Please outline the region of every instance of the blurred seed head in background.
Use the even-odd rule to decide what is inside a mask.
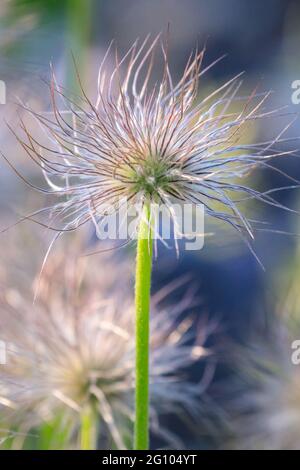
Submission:
[[[62,433],[63,445],[75,447],[81,413],[88,406],[94,410],[101,429],[100,439],[104,439],[104,445],[125,448],[129,445],[133,418],[134,376],[134,307],[128,293],[130,281],[128,265],[120,260],[114,265],[111,257],[76,258],[76,242],[72,249],[64,245],[56,249],[46,264],[42,275],[38,277],[38,297],[33,305],[33,293],[28,279],[27,289],[18,285],[18,277],[14,276],[14,283],[2,285],[1,298],[1,338],[7,346],[7,363],[1,366],[0,397],[2,428],[12,430],[14,446],[23,447],[26,431],[38,440],[40,426],[55,422]],[[209,323],[201,325],[201,330],[195,327],[194,321],[183,314],[188,309],[195,309],[195,300],[190,292],[175,306],[160,307],[166,293],[159,291],[153,299],[151,347],[151,430],[166,446],[179,445],[180,440],[174,431],[161,425],[159,417],[169,414],[177,416],[185,421],[201,419],[201,414],[205,415],[205,405],[201,406],[201,397],[206,391],[214,374],[216,358],[212,350],[206,346],[210,336],[215,334],[217,324]],[[189,382],[188,371],[193,364],[203,364],[199,378]],[[54,433],[52,446],[59,446]],[[168,287],[169,292],[176,288],[177,284]],[[10,269],[16,274],[15,268],[11,265]]]

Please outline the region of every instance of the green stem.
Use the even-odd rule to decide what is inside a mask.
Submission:
[[[147,450],[149,445],[149,427],[148,423],[149,419],[149,358],[150,302],[151,277],[152,261],[152,244],[151,221],[151,211],[150,204],[146,202],[143,209],[143,217],[141,220],[139,228],[137,246],[135,295],[136,317],[136,373],[135,396],[135,417],[134,440],[134,450]]]
[[[86,406],[83,410],[81,414],[80,440],[80,446],[81,450],[95,450],[97,446],[97,426],[96,417],[94,411],[91,406]]]

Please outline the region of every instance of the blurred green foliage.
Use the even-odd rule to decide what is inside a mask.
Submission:
[[[69,0],[12,0],[9,15],[10,18],[21,17],[25,14],[32,13],[39,13],[41,21],[48,21],[64,14],[66,9],[68,6]],[[74,3],[78,2],[76,0],[72,2]]]

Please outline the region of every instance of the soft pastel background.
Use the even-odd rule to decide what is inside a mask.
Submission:
[[[300,106],[292,103],[292,82],[300,78],[299,42],[300,38],[300,3],[296,0],[253,0],[248,2],[239,0],[126,0],[81,0],[2,0],[0,6],[0,78],[6,82],[7,103],[1,105],[0,149],[23,173],[42,184],[36,168],[29,162],[5,124],[4,120],[17,130],[20,111],[14,104],[19,97],[40,109],[49,110],[49,99],[42,80],[49,77],[49,63],[53,64],[58,80],[70,89],[73,85],[71,51],[75,56],[86,88],[92,97],[95,93],[97,68],[111,40],[115,38],[121,52],[125,52],[136,38],[167,31],[170,23],[170,48],[171,68],[175,78],[180,76],[190,52],[196,43],[207,45],[206,64],[226,53],[227,57],[209,71],[198,89],[201,96],[241,71],[245,71],[243,93],[251,92],[257,85],[260,90],[274,90],[267,106],[275,108],[287,107],[285,111],[290,117],[264,121],[251,130],[253,140],[268,140],[299,112]],[[202,436],[200,422],[182,436],[187,447],[201,448],[244,447],[255,445],[238,428],[244,417],[254,433],[268,421],[274,419],[279,437],[274,445],[280,447],[287,417],[297,409],[300,415],[300,399],[284,400],[287,393],[299,385],[297,381],[289,386],[281,374],[290,366],[291,342],[300,337],[300,328],[291,326],[287,318],[300,316],[297,285],[300,281],[298,265],[300,261],[297,236],[269,233],[257,235],[255,248],[266,269],[262,270],[247,248],[232,233],[222,233],[208,239],[201,252],[181,252],[178,260],[174,251],[161,248],[160,255],[154,264],[153,291],[188,273],[200,296],[199,320],[209,317],[218,321],[220,334],[212,345],[216,350],[217,369],[209,391],[212,407],[219,411],[212,418],[211,433]],[[0,197],[1,229],[15,222],[20,215],[43,205],[43,199],[20,180],[4,161],[0,161]],[[278,381],[287,388],[278,402],[264,403],[255,393],[263,393],[256,369],[252,375],[253,362],[264,355],[278,366],[279,362],[271,351],[275,346],[283,323],[292,333],[279,355],[287,357],[287,364],[279,373]],[[258,212],[274,229],[299,234],[299,217],[293,213],[261,206]],[[288,185],[288,181],[278,173],[266,171],[253,173],[252,182],[257,187],[268,188]],[[300,178],[299,158],[295,157],[278,158],[274,165],[296,178]],[[295,189],[279,192],[275,198],[290,208],[299,210],[300,192]],[[286,134],[291,140],[280,148],[287,150],[299,147],[300,125],[299,119]],[[26,237],[10,260],[10,264],[22,263],[22,249],[30,250]],[[275,427],[270,425],[263,433],[261,447],[270,448],[270,437]],[[1,235],[1,248],[4,252],[13,232],[22,229],[18,226]],[[32,255],[34,267],[42,261],[44,252],[39,243]],[[38,226],[25,222],[34,238],[46,236]],[[300,437],[296,425],[295,437],[284,446],[300,448]],[[184,286],[170,294],[170,304],[179,300],[184,291]],[[293,406],[292,411],[274,416],[279,406]],[[166,427],[174,428],[174,416],[165,416]],[[258,415],[265,423],[257,423],[256,414],[262,408],[267,416]],[[23,261],[23,268],[32,277],[32,270]],[[291,372],[293,377],[300,373],[294,365]],[[222,422],[224,430],[219,432],[218,419]],[[190,370],[191,380],[196,371]],[[254,395],[248,398],[251,389]],[[265,353],[261,346],[269,350]]]

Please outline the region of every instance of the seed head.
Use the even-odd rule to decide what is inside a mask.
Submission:
[[[291,332],[285,321],[277,319],[274,329],[267,340],[262,338],[256,342],[250,349],[242,349],[237,360],[238,390],[231,383],[229,406],[230,427],[232,434],[232,438],[229,443],[229,448],[255,450],[295,450],[300,448],[299,430],[300,410],[300,381],[299,366],[292,363],[292,356],[293,350],[291,346],[299,331],[299,322],[296,329],[294,323]]]
[[[58,232],[73,230],[91,220],[97,225],[107,216],[107,204],[111,205],[113,211],[119,211],[119,199],[123,198],[141,208],[145,200],[167,206],[173,219],[172,202],[204,204],[206,214],[235,228],[244,239],[253,238],[256,221],[248,220],[240,209],[240,205],[251,199],[264,202],[277,207],[283,207],[272,196],[272,191],[260,192],[238,182],[259,165],[265,168],[272,168],[269,161],[272,157],[290,153],[272,149],[273,145],[279,143],[286,128],[272,141],[253,144],[242,143],[241,139],[248,124],[275,115],[276,111],[265,111],[263,107],[269,93],[258,94],[255,89],[250,96],[242,97],[238,95],[242,82],[239,74],[205,97],[199,98],[199,80],[212,65],[202,69],[204,50],[190,55],[181,78],[174,84],[168,61],[168,44],[160,44],[159,36],[151,41],[148,37],[141,45],[137,40],[121,59],[116,49],[114,68],[110,70],[108,60],[112,50],[110,46],[99,68],[96,102],[92,102],[81,85],[79,70],[77,74],[83,97],[68,97],[65,90],[57,84],[54,74],[50,88],[52,111],[48,113],[39,113],[24,105],[47,135],[49,145],[40,143],[21,121],[21,127],[26,138],[17,137],[27,154],[42,170],[50,189],[37,188],[44,193],[57,196],[62,200],[52,207],[53,222]],[[164,60],[161,80],[155,80],[154,65],[158,48]],[[61,220],[61,227],[56,226],[57,219]]]
[[[129,445],[134,416],[134,376],[135,364],[134,307],[132,302],[117,284],[127,285],[128,292],[129,278],[127,268],[120,263],[116,266],[103,260],[99,270],[99,260],[82,258],[76,261],[70,250],[65,247],[51,256],[40,279],[39,295],[34,305],[27,289],[18,289],[17,276],[13,288],[5,284],[1,292],[1,338],[7,346],[7,360],[5,365],[1,366],[0,401],[2,428],[18,431],[18,442],[29,432],[37,437],[40,424],[52,422],[60,417],[67,428],[67,446],[76,446],[81,413],[87,408],[91,408],[100,424],[102,445],[123,448]],[[183,446],[175,432],[161,425],[161,417],[169,413],[178,417],[201,417],[201,398],[213,375],[214,367],[214,357],[206,345],[212,325],[203,326],[199,337],[189,319],[180,320],[184,311],[191,306],[192,299],[189,294],[171,309],[158,307],[162,293],[152,301],[150,381],[151,414],[151,430],[164,444],[179,447]],[[192,383],[188,381],[187,370],[195,363],[203,364],[204,375],[200,372],[198,382]]]

